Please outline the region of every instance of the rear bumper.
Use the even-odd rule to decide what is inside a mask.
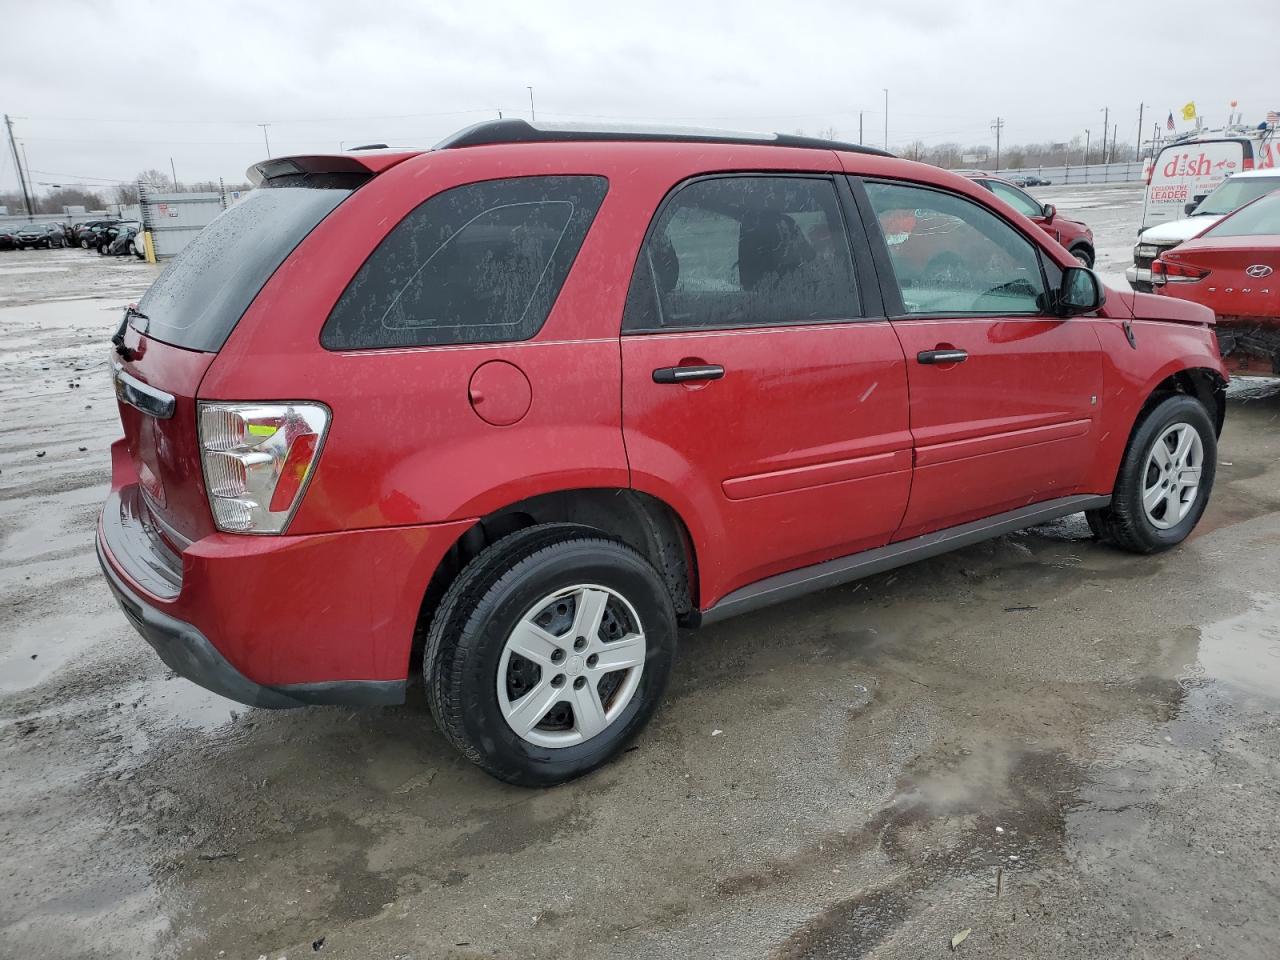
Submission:
[[[287,707],[314,704],[389,704],[403,701],[414,634],[425,589],[440,560],[471,522],[308,535],[263,537],[216,533],[179,547],[171,547],[147,509],[136,484],[125,483],[109,495],[98,524],[97,550],[106,578],[127,618],[167,665],[181,675],[226,697],[258,707]]]
[[[1268,376],[1280,375],[1280,324],[1233,318],[1219,318],[1215,331],[1221,353],[1228,369],[1234,373]]]
[[[195,626],[161,611],[131,589],[108,561],[100,535],[97,545],[98,557],[109,586],[127,619],[167,666],[181,676],[215,693],[250,706],[275,709],[322,704],[337,704],[371,706],[400,704],[404,701],[405,681],[335,681],[286,685],[276,687],[258,684],[241,674]]]

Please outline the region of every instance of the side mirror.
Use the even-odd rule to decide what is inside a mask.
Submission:
[[[1188,216],[1192,215],[1201,202],[1206,198],[1207,194],[1201,194],[1197,195],[1193,195],[1192,200],[1184,206],[1184,213]]]
[[[1105,302],[1105,290],[1098,277],[1092,270],[1082,267],[1068,267],[1065,271],[1057,299],[1058,313],[1063,316],[1073,316],[1096,312]]]
[[[1056,207],[1052,204],[1047,203],[1043,205],[1042,211],[1042,215],[1045,219],[1047,223],[1052,223],[1056,215]]]

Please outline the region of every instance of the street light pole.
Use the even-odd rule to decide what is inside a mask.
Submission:
[[[1088,162],[1090,142],[1091,133],[1090,129],[1086,129],[1086,143],[1085,147],[1083,165],[1087,166]]]
[[[536,114],[534,100],[534,92],[532,86],[526,86],[529,93],[531,114],[531,122],[536,122]]]
[[[889,139],[888,131],[889,129],[889,92],[887,88],[882,88],[884,93],[885,106],[884,110],[885,114],[884,119],[884,149],[888,151]]]
[[[262,123],[256,124],[263,129],[264,138],[264,142],[268,159],[271,158],[271,153],[268,135],[268,127],[272,124],[268,123]]]
[[[12,122],[8,114],[4,114],[4,120],[9,138],[12,153],[20,184],[27,215],[30,221],[34,213],[25,175],[19,157],[17,146],[13,136]]]

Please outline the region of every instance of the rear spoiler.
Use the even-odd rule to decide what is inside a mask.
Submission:
[[[291,177],[301,174],[362,174],[366,176],[375,175],[409,158],[421,154],[422,150],[387,150],[364,153],[359,156],[343,155],[306,155],[275,158],[265,160],[248,168],[246,175],[255,188],[262,186],[273,179]]]

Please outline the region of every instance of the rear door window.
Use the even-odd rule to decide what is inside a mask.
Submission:
[[[607,180],[592,176],[544,176],[488,181],[457,187],[434,196],[418,206],[387,235],[351,281],[326,322],[321,339],[326,349],[339,350],[520,341],[533,337],[544,324],[606,192]]]
[[[308,233],[353,192],[366,175],[295,176],[287,186],[264,185],[214,219],[171,261],[137,306],[146,319],[134,319],[149,337],[183,348],[216,353],[267,280]]]
[[[661,210],[643,249],[630,287],[623,329],[630,331],[666,329],[749,326],[861,318],[862,307],[854,274],[852,254],[835,187],[831,179],[781,176],[737,176],[697,180],[680,189]]]

